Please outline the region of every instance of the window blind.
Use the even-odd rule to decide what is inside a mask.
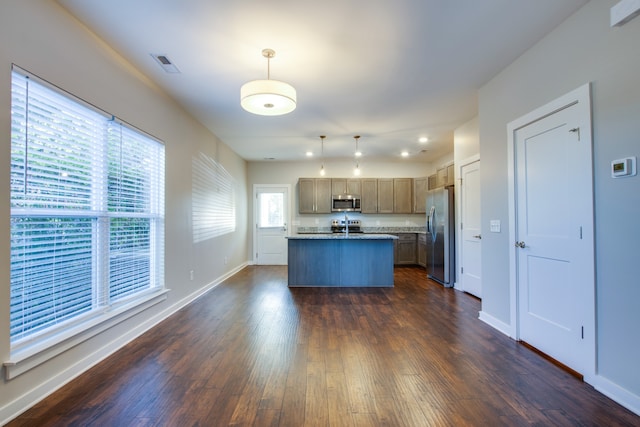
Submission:
[[[11,278],[10,331],[12,346],[53,334],[61,328],[101,315],[108,307],[146,292],[163,287],[164,181],[164,146],[155,140],[120,123],[77,100],[25,74],[14,71],[12,75],[11,196]]]
[[[234,187],[234,181],[230,173],[220,164],[205,154],[201,153],[192,160],[192,229],[194,242],[199,242],[235,231],[236,221],[236,212]]]

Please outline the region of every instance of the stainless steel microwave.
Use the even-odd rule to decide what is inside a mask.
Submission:
[[[332,212],[361,212],[361,201],[360,196],[356,195],[341,194],[339,195],[332,195]]]

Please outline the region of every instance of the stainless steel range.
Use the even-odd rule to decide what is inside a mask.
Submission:
[[[331,229],[333,233],[363,233],[361,226],[361,220],[357,219],[334,219],[331,223]]]

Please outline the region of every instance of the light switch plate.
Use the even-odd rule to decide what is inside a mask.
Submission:
[[[500,233],[501,231],[501,221],[499,220],[491,220],[490,223],[490,231],[496,233]]]

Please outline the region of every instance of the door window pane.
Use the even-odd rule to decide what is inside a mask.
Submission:
[[[258,198],[259,202],[259,228],[278,227],[284,227],[284,193],[260,193]]]

